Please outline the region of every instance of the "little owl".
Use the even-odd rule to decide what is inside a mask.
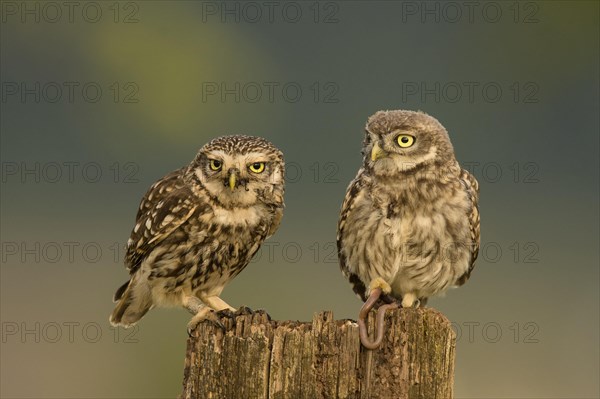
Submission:
[[[378,112],[368,119],[363,147],[363,164],[347,190],[339,219],[337,241],[341,270],[352,286],[355,293],[365,302],[376,288],[386,303],[398,302],[403,307],[417,307],[425,304],[428,297],[445,292],[447,288],[464,284],[470,276],[479,249],[480,227],[478,204],[478,182],[471,174],[459,166],[446,130],[435,118],[421,112],[395,110]]]
[[[279,226],[284,209],[284,160],[280,150],[264,138],[236,135],[216,138],[203,146],[190,164],[167,175],[152,185],[142,200],[137,214],[135,226],[127,243],[125,262],[131,279],[120,287],[114,295],[114,300],[117,304],[110,318],[111,325],[128,327],[134,325],[154,306],[183,306],[195,315],[188,326],[191,330],[200,321],[206,319],[217,321],[214,311],[235,310],[219,297],[225,285],[246,267],[265,239],[273,234]]]

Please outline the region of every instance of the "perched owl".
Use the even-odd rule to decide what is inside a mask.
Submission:
[[[364,301],[375,288],[380,288],[385,302],[400,302],[403,307],[417,307],[425,303],[428,297],[444,292],[447,288],[464,284],[469,277],[478,254],[480,231],[478,203],[478,182],[471,174],[459,166],[446,130],[435,118],[421,112],[396,110],[378,112],[368,119],[363,147],[363,164],[348,188],[339,218],[337,240],[341,270],[349,280],[355,292]]]
[[[237,135],[216,138],[203,146],[190,164],[167,175],[152,185],[142,200],[137,214],[135,226],[127,243],[125,262],[131,279],[118,289],[113,298],[117,304],[110,318],[111,325],[131,326],[141,319],[154,306],[183,306],[195,315],[188,326],[191,330],[200,320],[208,319],[217,320],[213,311],[235,310],[219,297],[225,285],[246,267],[265,239],[276,231],[281,221],[284,205],[284,160],[280,150],[263,138]]]

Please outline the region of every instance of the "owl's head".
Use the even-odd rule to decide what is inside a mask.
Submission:
[[[369,117],[366,126],[366,133],[363,147],[364,167],[377,176],[392,176],[402,173],[409,173],[434,165],[440,166],[455,159],[453,148],[446,130],[436,119],[420,111],[395,110],[391,111],[380,111]]]
[[[203,146],[190,166],[202,184],[213,198],[225,206],[238,206],[245,207],[261,202],[274,204],[283,202],[284,178],[284,162],[282,152],[271,143],[263,138],[243,135],[233,135],[217,137]]]

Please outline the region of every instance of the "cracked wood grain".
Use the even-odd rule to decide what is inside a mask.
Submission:
[[[361,346],[357,323],[351,320],[335,320],[331,311],[325,311],[314,315],[312,322],[273,321],[264,313],[237,316],[235,322],[227,317],[222,318],[226,331],[208,323],[201,323],[187,342],[182,399],[378,399],[451,399],[454,375],[455,336],[450,323],[442,314],[431,308],[418,309],[395,309],[388,312],[385,319],[386,331],[381,348],[369,350]],[[375,312],[370,312],[368,322],[371,335],[375,321]]]

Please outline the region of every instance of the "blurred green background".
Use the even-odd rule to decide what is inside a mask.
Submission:
[[[310,320],[314,312],[330,308],[338,318],[355,318],[361,304],[339,272],[334,246],[337,217],[346,188],[361,163],[360,150],[366,118],[379,109],[421,109],[437,117],[448,129],[460,162],[473,171],[481,184],[482,252],[469,284],[429,303],[449,316],[458,334],[455,393],[456,398],[599,398],[599,3],[595,1],[479,2],[278,2],[266,3],[166,1],[49,3],[2,1],[1,48],[1,252],[1,397],[6,398],[167,398],[180,394],[188,315],[184,310],[152,310],[133,331],[115,330],[107,324],[115,289],[126,280],[122,250],[132,227],[139,200],[149,185],[168,172],[188,163],[204,143],[217,135],[239,133],[265,136],[284,151],[289,168],[284,223],[247,269],[225,289],[223,297],[228,303],[266,309],[276,319]]]

